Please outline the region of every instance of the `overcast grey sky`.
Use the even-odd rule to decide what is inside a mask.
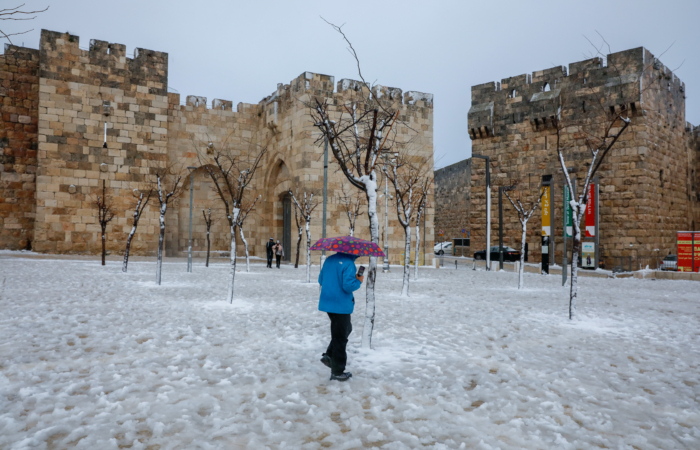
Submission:
[[[700,0],[645,0],[527,1],[523,0],[477,1],[334,1],[132,0],[25,0],[28,8],[51,7],[33,22],[4,22],[5,31],[34,27],[34,32],[13,38],[16,44],[37,48],[40,28],[80,35],[80,46],[86,49],[93,38],[126,45],[129,56],[136,46],[170,53],[169,84],[182,95],[197,95],[255,104],[276,89],[276,83],[287,83],[306,70],[344,78],[356,78],[356,67],[339,36],[318,16],[342,25],[362,59],[364,76],[380,84],[434,94],[434,143],[436,168],[468,158],[472,149],[466,128],[471,86],[585,59],[593,49],[584,36],[599,44],[598,30],[616,51],[644,46],[657,56],[672,46],[661,59],[671,69],[682,65],[676,72],[687,88],[686,120],[700,125],[700,26]],[[14,2],[3,0],[3,6]]]

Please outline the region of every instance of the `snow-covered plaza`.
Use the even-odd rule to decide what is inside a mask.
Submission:
[[[328,317],[317,310],[318,283],[304,284],[305,268],[267,269],[259,260],[248,274],[240,263],[234,304],[225,302],[229,265],[218,262],[206,268],[199,261],[189,275],[182,260],[164,262],[162,286],[155,286],[155,262],[132,261],[126,275],[117,260],[100,267],[98,260],[48,259],[2,253],[0,265],[0,449],[364,449],[664,449],[700,449],[700,283],[687,281],[579,278],[579,321],[569,322],[567,289],[561,287],[561,277],[525,274],[526,290],[517,291],[517,273],[422,268],[408,298],[400,298],[402,267],[392,267],[392,274],[378,274],[374,351],[359,348],[364,311],[364,286],[357,293],[347,365],[354,377],[344,384],[329,380],[329,370],[318,361],[330,338]],[[318,276],[318,266],[312,267],[312,280]]]

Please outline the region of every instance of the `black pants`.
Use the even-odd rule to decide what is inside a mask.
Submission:
[[[273,252],[272,254],[271,252],[267,254],[267,266],[268,268],[272,268],[272,266]]]
[[[282,255],[276,255],[276,267],[279,268],[280,268],[280,264]]]
[[[331,323],[331,341],[325,353],[331,359],[331,369],[333,374],[338,375],[342,374],[345,370],[347,359],[346,347],[350,333],[352,332],[351,314],[342,314],[328,313]]]

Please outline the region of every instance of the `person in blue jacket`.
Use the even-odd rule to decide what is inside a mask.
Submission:
[[[331,341],[320,362],[331,368],[331,380],[345,381],[353,375],[345,370],[347,360],[346,347],[349,336],[352,330],[351,315],[354,309],[354,301],[353,292],[360,288],[364,278],[357,276],[357,269],[354,262],[358,256],[341,253],[337,253],[328,257],[323,264],[318,281],[321,286],[321,290],[318,310],[328,313],[331,323]]]

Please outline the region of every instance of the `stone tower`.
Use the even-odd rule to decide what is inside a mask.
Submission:
[[[554,215],[553,234],[556,246],[555,261],[560,262],[562,255],[562,195],[563,177],[552,140],[553,130],[550,118],[561,110],[562,116],[573,117],[586,111],[586,95],[593,90],[604,93],[602,117],[611,112],[627,111],[632,123],[610,153],[598,173],[600,180],[600,243],[604,262],[611,265],[613,257],[628,256],[656,258],[675,251],[675,231],[697,228],[700,221],[698,202],[698,170],[697,129],[685,122],[685,85],[644,47],[607,55],[607,65],[600,57],[570,64],[568,69],[562,66],[513,77],[472,87],[472,104],[467,118],[473,153],[489,156],[491,160],[493,236],[498,234],[497,188],[518,180],[521,189],[529,187],[529,199],[534,200],[543,176],[552,175]],[[473,250],[485,248],[485,224],[484,161],[480,160],[472,163],[470,224]],[[504,208],[506,245],[519,248],[520,227],[515,214],[506,201]],[[540,217],[539,213],[528,224],[528,239],[532,260],[540,261]],[[574,162],[578,166],[589,157],[582,151],[575,151]],[[561,94],[565,90],[572,101],[563,104]],[[581,184],[585,173],[572,172]],[[564,138],[574,141],[581,136],[570,134]]]

